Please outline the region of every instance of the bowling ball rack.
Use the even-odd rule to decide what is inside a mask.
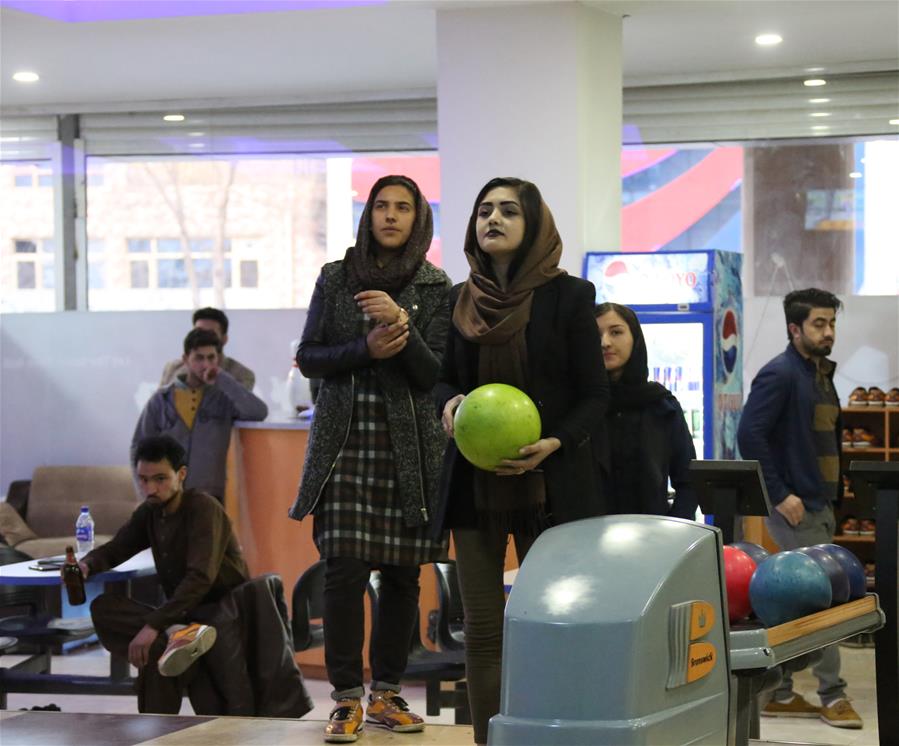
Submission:
[[[730,629],[729,640],[730,671],[735,683],[731,694],[736,700],[731,708],[736,714],[733,737],[727,742],[740,746],[746,746],[751,738],[758,738],[758,694],[775,689],[781,678],[778,667],[860,633],[872,632],[884,626],[885,617],[875,593],[865,597],[772,627],[744,625]]]

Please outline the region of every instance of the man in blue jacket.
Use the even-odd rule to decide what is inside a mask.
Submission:
[[[813,288],[790,292],[783,301],[790,343],[785,351],[767,363],[755,377],[739,424],[738,441],[742,457],[760,461],[774,512],[765,520],[770,535],[783,551],[832,541],[835,528],[833,504],[843,498],[840,471],[841,425],[840,404],[833,382],[835,363],[827,358],[835,341],[836,314],[843,304],[830,292]],[[783,681],[762,713],[768,716],[818,718],[835,727],[861,728],[863,723],[845,695],[846,682],[840,677],[839,648],[834,644],[824,649],[822,660],[812,669],[819,682],[820,709],[793,692],[791,673],[785,671]]]

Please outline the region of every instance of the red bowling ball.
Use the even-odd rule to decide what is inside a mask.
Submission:
[[[729,545],[724,547],[723,551],[729,620],[733,623],[746,618],[752,611],[749,594],[749,585],[757,564],[747,553],[735,547]]]

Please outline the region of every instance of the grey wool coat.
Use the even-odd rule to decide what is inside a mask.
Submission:
[[[317,280],[297,356],[298,367],[305,376],[322,379],[297,498],[288,515],[298,521],[315,510],[348,433],[353,412],[356,370],[372,366],[384,399],[404,520],[409,527],[427,524],[435,506],[446,437],[436,413],[431,395],[439,371],[448,332],[449,318],[448,294],[452,283],[444,272],[425,261],[407,286],[391,297],[410,314],[410,334],[406,347],[395,357],[376,361],[370,357],[365,338],[358,330],[359,309],[347,284],[342,260],[326,264]]]

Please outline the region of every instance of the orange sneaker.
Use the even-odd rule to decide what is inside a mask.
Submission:
[[[391,731],[404,733],[411,732],[421,732],[424,728],[424,721],[420,716],[410,711],[407,703],[396,692],[388,690],[378,690],[370,693],[368,706],[366,710],[366,722],[386,729]]]
[[[207,652],[215,642],[217,633],[214,627],[193,623],[170,634],[168,644],[158,661],[157,667],[161,676],[174,677],[180,675],[190,667],[194,661]]]
[[[338,700],[331,712],[324,730],[324,741],[330,743],[349,743],[357,741],[363,730],[363,711],[360,699],[356,698]]]

